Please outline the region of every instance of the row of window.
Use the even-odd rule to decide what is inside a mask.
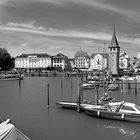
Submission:
[[[55,63],[62,63],[62,60],[60,59],[52,61]]]
[[[34,59],[30,58],[28,59],[16,59],[16,61],[27,61],[32,60],[36,60],[40,61],[47,60],[51,61],[51,59]]]
[[[89,58],[83,57],[75,57],[78,59],[87,59]]]
[[[110,48],[110,51],[113,51],[114,50],[115,52],[116,48]]]
[[[54,67],[62,67],[62,65],[54,65]]]
[[[41,66],[36,65],[32,65],[28,66],[22,65],[23,66],[18,65],[17,67],[16,65],[16,68],[20,68],[25,67],[23,68],[35,67],[49,67],[50,65],[47,66],[43,65],[44,66],[40,65]]]

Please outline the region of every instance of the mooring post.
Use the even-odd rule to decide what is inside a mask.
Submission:
[[[63,88],[63,80],[61,76],[61,88]]]
[[[86,81],[88,81],[88,72],[86,72]]]
[[[123,80],[121,80],[121,87],[123,90]]]
[[[73,89],[73,77],[71,77],[71,89]]]
[[[128,85],[128,89],[132,88],[131,87],[131,82],[129,80]]]
[[[135,94],[137,94],[137,80],[135,78]]]
[[[81,83],[79,83],[78,88],[77,101],[77,112],[80,112],[80,108],[81,100]]]
[[[19,76],[19,88],[21,88],[21,78]]]
[[[81,83],[83,80],[83,75],[81,73]]]
[[[50,102],[49,99],[50,101],[49,96],[49,84],[47,84],[47,108],[51,107],[50,106]]]
[[[80,104],[83,100],[83,88],[82,87],[83,83],[84,82],[80,83],[79,87],[80,85]]]
[[[96,89],[97,95],[96,99],[97,98],[96,102],[97,106],[99,104],[99,100],[98,89],[98,85],[96,85]]]

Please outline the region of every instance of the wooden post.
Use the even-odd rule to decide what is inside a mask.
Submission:
[[[88,72],[86,72],[86,81],[88,81]]]
[[[63,88],[63,80],[61,76],[61,88]]]
[[[132,88],[131,87],[131,82],[129,80],[128,85],[128,89]]]
[[[83,75],[81,73],[81,83],[83,80]]]
[[[47,84],[47,108],[51,107],[50,106],[50,102],[49,99],[50,101],[49,96],[49,84]]]
[[[135,94],[137,94],[137,80],[135,78]]]
[[[71,77],[71,89],[73,89],[73,77]]]
[[[19,76],[19,88],[21,88],[21,78]]]
[[[83,88],[82,87],[83,83],[84,82],[80,83],[79,87],[80,85],[80,104],[83,100]]]
[[[77,101],[77,112],[80,112],[80,108],[81,100],[81,92],[80,94],[81,90],[81,83],[79,83],[78,88]]]
[[[96,89],[97,95],[96,99],[97,98],[96,102],[97,106],[99,103],[99,99],[98,90],[98,86],[96,84]]]
[[[123,80],[121,80],[121,86],[123,92]]]

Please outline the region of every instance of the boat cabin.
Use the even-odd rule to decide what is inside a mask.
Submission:
[[[140,114],[140,107],[133,103],[123,102],[119,102],[117,103],[109,103],[109,105],[111,108],[113,112],[117,112],[127,114]]]
[[[133,103],[127,103],[127,102],[123,104],[119,111],[120,112],[125,114],[126,113],[136,114],[140,114],[140,107]]]

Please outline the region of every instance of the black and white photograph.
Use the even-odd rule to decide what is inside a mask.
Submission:
[[[0,0],[0,140],[140,140],[140,0]]]

